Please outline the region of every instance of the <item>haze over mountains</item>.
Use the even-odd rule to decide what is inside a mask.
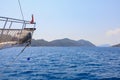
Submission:
[[[88,41],[82,39],[77,41],[66,38],[62,39],[60,39],[54,40],[49,42],[44,40],[45,39],[35,40],[33,38],[31,45],[34,46],[64,46],[62,47],[67,46],[83,46],[90,47],[94,47],[96,46],[92,43]]]

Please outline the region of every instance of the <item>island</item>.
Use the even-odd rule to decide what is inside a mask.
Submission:
[[[72,40],[68,38],[63,38],[65,39],[59,39],[51,41],[47,41],[43,39],[35,40],[34,38],[32,41],[31,46],[57,46],[64,47],[67,46],[65,47],[69,46],[67,47],[72,46],[80,46],[91,47],[95,47],[95,45],[89,41],[81,39],[82,40],[79,40],[75,41],[77,40]]]

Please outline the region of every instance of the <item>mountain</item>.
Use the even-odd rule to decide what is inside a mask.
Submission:
[[[49,42],[42,39],[38,40],[34,40],[33,38],[31,45],[34,46],[47,46]]]
[[[96,46],[94,44],[88,41],[82,39],[76,42],[81,46]]]
[[[42,39],[38,40],[32,40],[32,41],[31,45],[34,46],[86,46],[91,47],[95,46],[95,45],[88,41],[84,40],[79,40],[77,41],[66,38],[62,39],[60,39],[54,40],[49,42]]]
[[[54,46],[76,46],[76,42],[73,40],[67,39],[69,38],[63,38],[65,39],[60,39],[49,42],[49,45]]]
[[[112,47],[120,47],[120,44],[115,44],[117,45],[113,45]]]

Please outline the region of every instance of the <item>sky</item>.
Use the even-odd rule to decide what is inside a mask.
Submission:
[[[31,20],[31,15],[34,14],[34,17],[36,22],[36,26],[37,30],[34,33],[33,38],[36,39],[44,39],[48,41],[54,40],[56,39],[69,38],[74,40],[78,40],[82,39],[87,40],[91,42],[96,45],[106,44],[110,44],[111,45],[120,43],[120,0],[20,0],[22,7],[24,18],[27,20]],[[22,19],[22,18],[19,7],[18,0],[1,0],[0,5],[0,16],[12,17],[13,18]]]

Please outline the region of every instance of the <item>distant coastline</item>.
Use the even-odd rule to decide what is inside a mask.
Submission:
[[[64,47],[67,46],[65,47],[74,46],[82,46],[89,47],[93,47],[97,46],[92,43],[92,42],[85,40],[82,39],[77,41],[76,40],[72,40],[68,38],[63,38],[65,39],[60,39],[54,40],[49,42],[43,39],[35,40],[34,38],[32,41],[31,46],[59,46],[57,47],[61,46],[59,47]]]
[[[73,46],[77,47],[81,46],[86,47],[96,47],[96,46],[96,45],[89,41],[83,39],[79,40],[74,40],[67,38],[63,38],[65,39],[58,39],[51,41],[47,41],[43,39],[36,39],[38,40],[32,39],[31,47],[32,46],[49,46],[54,47],[52,46],[61,47],[71,47],[69,46],[73,47],[71,46],[75,47]],[[112,45],[112,46],[108,44],[104,44],[106,45],[97,46],[97,47],[120,47],[120,44]]]

